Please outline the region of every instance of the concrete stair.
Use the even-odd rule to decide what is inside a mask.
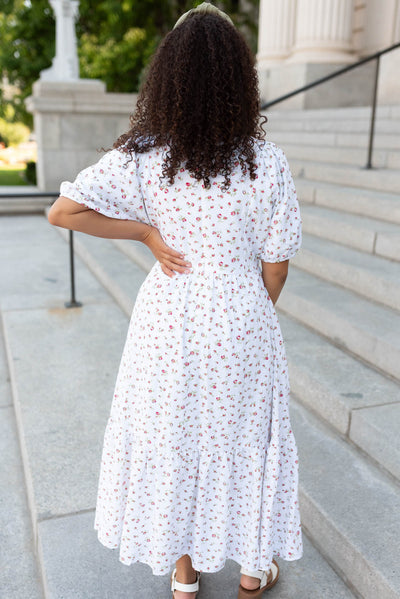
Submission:
[[[366,153],[369,108],[354,109],[270,112],[268,126],[269,138],[283,148],[289,159],[302,208],[303,248],[291,262],[290,275],[277,305],[286,346],[292,391],[291,419],[299,450],[300,468],[300,500],[305,542],[305,557],[297,563],[283,563],[279,598],[324,599],[347,597],[393,599],[400,597],[400,572],[397,564],[400,553],[400,295],[400,175],[396,170],[400,153],[400,106],[378,107],[374,164],[382,168],[368,172],[362,169]],[[145,246],[136,242],[100,239],[78,233],[74,235],[77,260],[77,298],[84,303],[82,309],[67,311],[60,308],[59,284],[51,302],[37,289],[30,299],[21,299],[26,273],[9,276],[16,293],[2,301],[3,321],[17,413],[17,422],[28,485],[28,491],[46,597],[124,596],[129,589],[130,571],[134,572],[135,585],[143,585],[142,597],[164,597],[168,585],[156,584],[149,594],[147,565],[134,565],[131,570],[110,563],[109,552],[86,532],[91,525],[101,442],[126,325],[139,288],[155,259]],[[51,271],[48,279],[60,279],[55,270],[67,231],[53,229],[45,235],[54,251],[44,253],[38,242],[30,258],[45,261]],[[238,566],[229,562],[220,576],[206,577],[207,599],[231,597],[220,592],[226,577],[238,577]],[[49,383],[45,371],[32,389],[29,362],[33,353],[54,372]],[[59,357],[55,348],[64,346],[68,338],[72,355]],[[65,371],[74,372],[74,379],[58,389],[56,381],[65,379]],[[27,249],[15,245],[9,260],[17,260]],[[59,408],[46,423],[43,417],[55,402]],[[51,484],[60,474],[60,463],[67,480]],[[89,345],[82,344],[83,331],[87,331]],[[113,592],[118,577],[120,594]]]
[[[397,433],[400,416],[400,398],[398,381],[387,373],[387,363],[379,371],[363,358],[368,335],[381,347],[385,343],[392,343],[390,350],[383,348],[382,352],[386,355],[394,350],[398,340],[395,332],[400,315],[396,311],[365,299],[353,292],[328,283],[293,266],[285,289],[279,301],[281,326],[286,340],[293,397],[293,426],[298,443],[302,470],[300,486],[303,526],[315,545],[357,596],[371,598],[376,596],[393,599],[399,596],[400,582],[394,562],[388,561],[381,534],[384,528],[386,547],[394,547],[394,555],[399,547],[396,531],[400,528],[400,446]],[[78,234],[76,248],[79,256],[101,256],[101,277],[103,281],[112,278],[113,284],[109,291],[127,315],[131,314],[134,302],[126,303],[130,284],[125,272],[127,255],[133,262],[132,267],[136,270],[138,263],[149,270],[155,261],[148,249],[135,242],[102,240]],[[333,310],[341,301],[348,311],[339,317],[345,319],[341,331],[323,327],[324,322],[329,323],[334,314],[315,319],[316,312],[326,305]],[[314,304],[306,309],[296,295],[305,289]],[[379,315],[379,325],[385,322],[389,330],[382,331],[380,326],[370,330],[364,325],[375,320]],[[347,349],[354,336],[365,335],[357,346],[359,353]],[[397,263],[388,263],[387,276],[391,273],[396,290],[395,272],[390,271],[390,264],[397,268]],[[363,303],[366,313],[354,320],[360,311],[359,302]],[[120,261],[116,261],[115,248],[121,250]],[[324,501],[331,495],[330,510]],[[328,300],[333,292],[341,295],[339,303],[337,295]],[[293,315],[288,307],[293,304],[296,308]],[[376,358],[371,353],[370,362]]]
[[[37,196],[17,198],[11,196],[18,193],[33,194],[37,194],[39,190],[36,186],[0,186],[0,215],[21,214],[42,214],[51,201],[48,197],[43,197]]]
[[[380,480],[391,489],[396,504],[399,499],[400,463],[400,444],[398,432],[400,421],[400,199],[400,107],[378,107],[372,170],[365,170],[370,108],[278,112],[269,113],[269,139],[281,146],[288,156],[302,209],[304,239],[302,251],[294,258],[286,287],[279,301],[282,328],[286,339],[292,390],[294,395],[293,424],[300,449],[300,463],[304,463],[301,492],[303,520],[311,538],[335,567],[362,597],[400,597],[399,580],[392,577],[396,569],[394,562],[383,564],[382,557],[400,553],[398,537],[386,538],[388,530],[400,530],[397,514],[387,528],[384,523],[386,509],[379,501]],[[368,558],[371,538],[376,538],[376,554]],[[380,578],[386,568],[385,582]]]
[[[400,261],[400,229],[399,225],[362,216],[346,213],[320,206],[306,204],[302,210],[303,232],[336,242],[359,250],[394,260]]]
[[[301,204],[304,237],[302,250],[292,262],[289,278],[279,301],[280,320],[286,342],[292,389],[292,419],[300,455],[300,486],[303,527],[313,543],[357,597],[392,599],[400,596],[400,578],[394,557],[400,553],[400,445],[398,433],[400,417],[400,174],[396,170],[400,153],[400,107],[382,107],[377,116],[375,164],[381,169],[362,170],[368,126],[368,109],[345,109],[337,111],[275,112],[269,115],[269,137],[287,152]],[[112,278],[113,284],[109,291],[128,316],[133,306],[125,274],[127,259],[147,272],[155,261],[148,249],[134,242],[101,240],[78,234],[77,252],[83,257],[102,255],[102,281]],[[120,251],[121,269],[116,261],[116,250]]]
[[[398,194],[392,194],[379,192],[379,196],[374,190],[359,189],[332,183],[326,183],[304,179],[296,179],[297,192],[303,204],[309,203],[339,211],[389,222],[390,223],[400,224],[400,203]],[[377,197],[379,197],[379,202],[377,202]]]
[[[378,256],[372,256],[360,251],[306,233],[303,238],[302,251],[293,259],[292,264],[298,268],[327,281],[355,292],[373,301],[400,311],[400,290],[399,267],[398,263]]]
[[[0,373],[12,383],[4,408],[15,413],[19,445],[23,463],[17,471],[25,477],[33,536],[45,599],[97,599],[110,596],[120,599],[130,596],[146,599],[163,599],[169,595],[169,576],[153,577],[148,565],[140,563],[127,567],[119,562],[117,552],[111,552],[100,544],[93,528],[96,493],[104,430],[110,407],[117,370],[135,297],[154,259],[145,246],[132,242],[114,242],[75,233],[77,299],[82,302],[82,308],[66,309],[63,302],[69,299],[68,250],[65,230],[52,228],[42,216],[0,217],[0,246],[7,247],[7,260],[1,263],[0,304],[8,366],[0,353]],[[326,558],[310,541],[305,530],[303,559],[292,563],[279,560],[282,575],[275,592],[284,599],[300,598],[350,599],[356,595],[334,570]],[[32,555],[21,564],[21,549],[11,546],[7,564],[16,564],[2,579],[1,596],[10,599],[39,599],[42,595],[40,586],[35,588],[32,570]],[[228,559],[225,567],[216,574],[204,574],[202,595],[208,599],[236,599],[240,565]],[[7,491],[10,487],[4,478],[4,495],[8,506],[13,502]],[[7,461],[6,478],[10,469],[9,450],[1,455]],[[15,536],[14,522],[10,522],[7,539]],[[11,428],[3,442],[9,444],[12,433]],[[24,522],[26,538],[32,532]],[[10,422],[6,419],[3,424],[8,430]]]
[[[378,305],[352,292],[322,280],[318,277],[293,269],[285,293],[279,305],[281,310],[329,339],[340,347],[346,349],[386,374],[400,380],[400,313]]]

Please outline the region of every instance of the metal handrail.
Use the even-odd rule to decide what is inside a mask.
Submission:
[[[356,62],[346,66],[297,89],[273,100],[262,104],[259,110],[264,110],[285,100],[295,96],[298,94],[308,90],[339,76],[340,75],[375,59],[376,63],[372,101],[372,106],[370,124],[368,153],[366,169],[372,169],[372,157],[374,134],[377,97],[380,57],[384,54],[388,53],[400,47],[400,42],[399,42],[364,58]]]
[[[70,283],[71,297],[70,301],[64,303],[67,308],[81,307],[82,303],[76,300],[75,295],[75,271],[74,258],[73,235],[73,231],[69,229],[69,249],[70,271]],[[0,194],[0,200],[3,198],[30,198],[41,197],[58,198],[60,192],[21,192],[19,193],[6,193]]]

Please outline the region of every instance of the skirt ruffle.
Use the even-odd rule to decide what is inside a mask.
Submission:
[[[223,569],[226,559],[231,559],[251,570],[267,570],[274,556],[288,561],[299,559],[303,551],[297,491],[298,485],[298,468],[297,449],[291,429],[283,439],[275,439],[273,434],[269,444],[258,447],[243,446],[227,451],[217,451],[213,448],[184,446],[180,443],[179,451],[168,451],[135,439],[109,417],[105,434],[94,528],[98,531],[98,539],[105,546],[119,550],[119,560],[126,565],[139,561],[149,564],[155,576],[168,574],[175,560],[185,554],[190,554],[194,569],[204,572],[216,572]]]

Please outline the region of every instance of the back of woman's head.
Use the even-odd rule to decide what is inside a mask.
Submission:
[[[139,95],[136,110],[131,119],[131,130],[116,141],[115,147],[123,147],[125,151],[147,152],[153,146],[167,146],[168,150],[163,167],[163,174],[171,184],[178,170],[183,164],[197,180],[203,180],[206,187],[210,187],[210,179],[218,174],[225,175],[225,187],[229,186],[231,172],[238,160],[244,172],[248,169],[251,178],[255,178],[254,139],[263,137],[263,131],[260,125],[258,83],[253,55],[243,37],[229,21],[219,15],[198,13],[193,11],[164,38],[153,58],[144,84]]]

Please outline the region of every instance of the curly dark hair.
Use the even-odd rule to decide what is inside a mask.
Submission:
[[[256,179],[256,170],[254,145],[255,139],[263,139],[265,134],[260,119],[258,80],[254,57],[243,36],[234,26],[218,15],[192,13],[177,27],[168,33],[159,46],[152,60],[144,83],[140,91],[135,111],[130,119],[130,130],[118,138],[113,147],[128,153],[143,153],[154,147],[166,146],[167,150],[162,168],[162,175],[171,185],[179,169],[184,165],[194,178],[203,182],[205,187],[209,189],[211,178],[223,173],[225,178],[223,186],[226,190],[231,182],[230,175],[234,166],[240,163],[243,173],[249,173],[251,179]]]

